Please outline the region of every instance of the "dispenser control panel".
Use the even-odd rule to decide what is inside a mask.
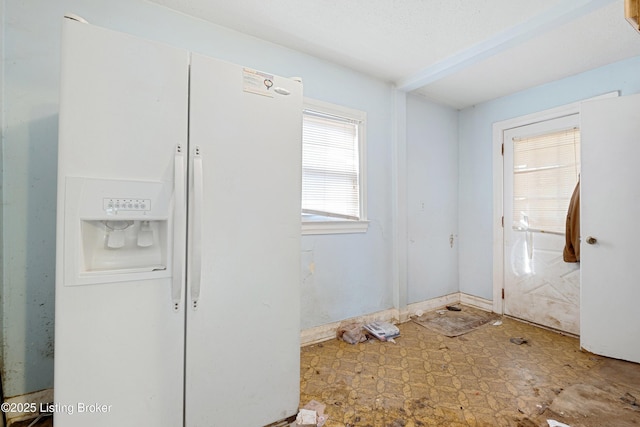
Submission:
[[[146,212],[150,211],[151,207],[151,199],[142,199],[120,198],[103,198],[103,209],[108,213],[115,213],[119,211],[131,211]]]

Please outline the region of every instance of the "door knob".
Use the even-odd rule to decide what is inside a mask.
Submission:
[[[591,236],[589,236],[588,238],[587,236],[586,242],[591,245],[595,244],[596,242],[597,244],[597,239]]]

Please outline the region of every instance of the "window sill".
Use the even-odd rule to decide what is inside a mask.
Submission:
[[[338,234],[366,233],[368,229],[369,221],[365,220],[302,220],[302,235]]]

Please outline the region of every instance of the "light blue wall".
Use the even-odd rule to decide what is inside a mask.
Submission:
[[[93,24],[164,42],[194,51],[282,75],[303,77],[306,96],[366,111],[368,116],[368,212],[371,223],[368,233],[351,235],[309,236],[303,238],[303,260],[314,259],[316,273],[302,284],[303,329],[392,307],[391,266],[391,153],[393,91],[390,85],[342,67],[180,14],[141,0],[82,1],[78,0],[5,0],[3,69],[4,79],[2,104],[6,111],[4,123],[2,189],[3,193],[2,244],[2,376],[5,398],[52,387],[53,347],[57,123],[59,82],[60,28],[62,16],[68,12],[76,13]]]
[[[493,123],[563,105],[612,91],[620,90],[622,96],[640,92],[640,57],[636,57],[517,93],[462,110],[459,114],[459,224],[460,245],[459,250],[460,291],[488,299],[492,299],[492,276],[493,272],[492,245],[493,190],[492,185],[492,129]]]
[[[458,291],[458,112],[454,109],[435,104],[421,97],[409,95],[407,99],[407,196],[408,263],[407,286],[408,303],[414,303],[449,294]],[[452,247],[449,240],[452,234],[454,239]]]
[[[55,208],[56,204],[57,112],[56,100],[58,83],[56,63],[49,60],[55,53],[56,41],[41,22],[37,13],[30,16],[15,14],[15,6],[23,2],[4,2],[3,69],[4,75],[3,108],[5,113],[3,125],[2,202],[3,215],[2,232],[2,323],[3,331],[2,354],[2,378],[5,397],[49,387],[53,365],[53,292],[55,257]]]

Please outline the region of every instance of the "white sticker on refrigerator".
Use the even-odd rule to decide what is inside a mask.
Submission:
[[[243,89],[245,92],[252,93],[264,96],[273,97],[273,93],[272,89],[274,76],[270,74],[248,68],[243,68]]]

